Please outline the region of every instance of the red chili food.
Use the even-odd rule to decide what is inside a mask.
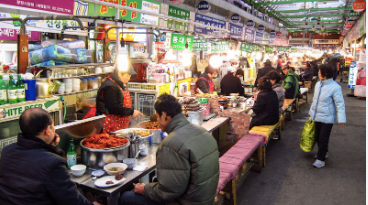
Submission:
[[[85,139],[84,138],[83,145],[86,147],[96,149],[102,149],[116,147],[124,145],[127,143],[128,143],[128,139],[119,137],[111,136],[107,134],[97,134],[95,133]]]

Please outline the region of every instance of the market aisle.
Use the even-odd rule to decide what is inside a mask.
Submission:
[[[329,157],[326,161],[326,167],[319,169],[313,168],[314,156],[316,153],[317,145],[312,153],[304,153],[299,146],[299,139],[305,121],[308,117],[309,105],[303,105],[300,112],[296,114],[294,120],[286,123],[286,128],[282,136],[282,141],[271,141],[267,149],[267,163],[261,174],[250,172],[250,173],[238,191],[238,200],[239,204],[259,205],[273,204],[288,205],[286,204],[311,205],[344,204],[365,204],[366,200],[366,107],[366,101],[355,98],[350,98],[345,95],[348,91],[347,84],[342,84],[346,106],[347,124],[342,128],[336,125],[333,128],[330,140]],[[311,102],[312,96],[309,97]]]

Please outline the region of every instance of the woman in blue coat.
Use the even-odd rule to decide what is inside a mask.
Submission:
[[[317,168],[321,168],[325,166],[325,161],[328,150],[328,146],[330,134],[334,123],[337,122],[342,126],[346,123],[346,119],[344,99],[342,93],[341,87],[332,79],[334,70],[329,64],[324,64],[320,66],[318,74],[320,81],[318,81],[315,87],[313,102],[309,112],[309,114],[315,123],[315,136],[318,147],[317,158],[313,165],[313,166]]]

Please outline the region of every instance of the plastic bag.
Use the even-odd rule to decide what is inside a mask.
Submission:
[[[301,149],[305,152],[311,152],[313,149],[316,141],[315,140],[315,124],[314,122],[310,117],[306,122],[303,129],[300,140],[300,145]]]

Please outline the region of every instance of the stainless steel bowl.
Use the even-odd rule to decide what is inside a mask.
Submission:
[[[82,155],[83,163],[87,165],[88,167],[93,168],[99,169],[104,167],[107,164],[117,162],[122,162],[124,159],[129,157],[129,148],[130,144],[129,140],[128,143],[124,145],[118,147],[103,149],[94,149],[83,146],[83,139],[80,143],[80,145],[83,151],[82,150]]]

